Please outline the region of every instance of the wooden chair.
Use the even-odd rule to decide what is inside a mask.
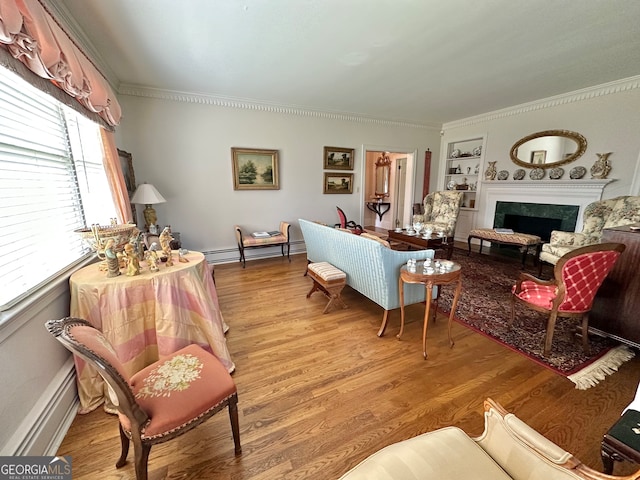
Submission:
[[[582,338],[584,351],[589,352],[588,337],[588,314],[591,309],[596,293],[618,258],[625,248],[625,244],[615,243],[604,243],[579,248],[566,254],[558,260],[554,268],[554,278],[550,280],[543,280],[522,272],[513,290],[509,327],[514,323],[516,301],[536,311],[549,314],[544,344],[543,355],[549,356],[556,322],[558,317],[582,319]]]
[[[121,455],[116,464],[116,469],[125,466],[131,440],[134,447],[136,480],[146,480],[148,459],[152,445],[165,442],[191,430],[222,409],[228,406],[236,455],[241,453],[239,430],[236,387],[229,373],[217,358],[197,345],[192,344],[152,364],[129,378],[114,349],[102,333],[85,320],[69,317],[46,322],[46,329],[68,349],[95,367],[108,385],[112,402],[117,406],[120,423]]]
[[[334,227],[338,227],[344,229],[348,229],[353,233],[359,235],[364,232],[364,228],[360,225],[356,224],[354,220],[347,220],[347,216],[341,208],[336,206],[337,212],[339,217],[340,223],[334,225]]]

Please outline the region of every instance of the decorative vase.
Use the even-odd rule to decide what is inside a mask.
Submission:
[[[611,165],[608,159],[609,155],[613,152],[609,152],[607,153],[596,153],[598,158],[593,165],[590,170],[592,180],[593,179],[606,179],[611,169]]]
[[[491,161],[490,160],[489,165],[484,174],[485,180],[495,180],[497,174],[497,170],[496,165],[497,161]]]

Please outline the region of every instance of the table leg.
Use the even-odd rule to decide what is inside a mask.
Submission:
[[[454,318],[458,300],[461,292],[462,287],[462,283],[461,279],[458,279],[456,288],[453,300],[448,322],[448,336],[450,344],[450,348],[454,347],[454,342],[452,338],[451,331],[451,326]]]
[[[398,283],[399,293],[399,297],[401,313],[401,321],[400,330],[398,334],[397,333],[397,338],[400,339],[403,333],[404,329],[405,318],[404,299],[404,283],[401,276],[399,276]]]
[[[425,287],[426,289],[426,301],[424,321],[423,330],[423,356],[425,360],[427,359],[426,342],[428,323],[431,303],[432,301],[433,288],[433,284],[427,283]]]

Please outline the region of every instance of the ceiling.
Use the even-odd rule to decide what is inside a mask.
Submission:
[[[640,75],[640,0],[188,0],[60,0],[54,10],[72,20],[72,29],[91,55],[99,54],[98,63],[116,89],[133,86],[326,112],[337,112],[432,126],[629,77]]]

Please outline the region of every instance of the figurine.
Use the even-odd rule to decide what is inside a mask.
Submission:
[[[167,258],[166,265],[168,267],[173,265],[171,250],[171,243],[174,239],[171,234],[170,227],[166,226],[163,230],[159,237],[160,244],[163,252]]]
[[[179,262],[184,263],[188,263],[189,261],[186,257],[185,255],[188,254],[188,250],[181,248],[178,250],[179,256]]]
[[[125,255],[127,262],[127,269],[126,276],[135,276],[140,274],[140,268],[139,259],[134,249],[133,244],[127,243],[124,248]]]
[[[114,243],[115,243],[113,239],[109,239],[106,244],[104,251],[106,259],[107,265],[108,270],[107,277],[115,277],[120,275],[119,265],[119,261],[116,253],[114,247]]]
[[[159,258],[157,254],[158,244],[154,242],[151,245],[149,250],[145,254],[145,258],[150,271],[155,272],[160,271],[158,266],[159,262]]]
[[[590,170],[592,180],[593,179],[606,179],[608,174],[611,169],[611,165],[608,159],[609,155],[613,152],[609,152],[607,153],[596,153],[598,158]]]

